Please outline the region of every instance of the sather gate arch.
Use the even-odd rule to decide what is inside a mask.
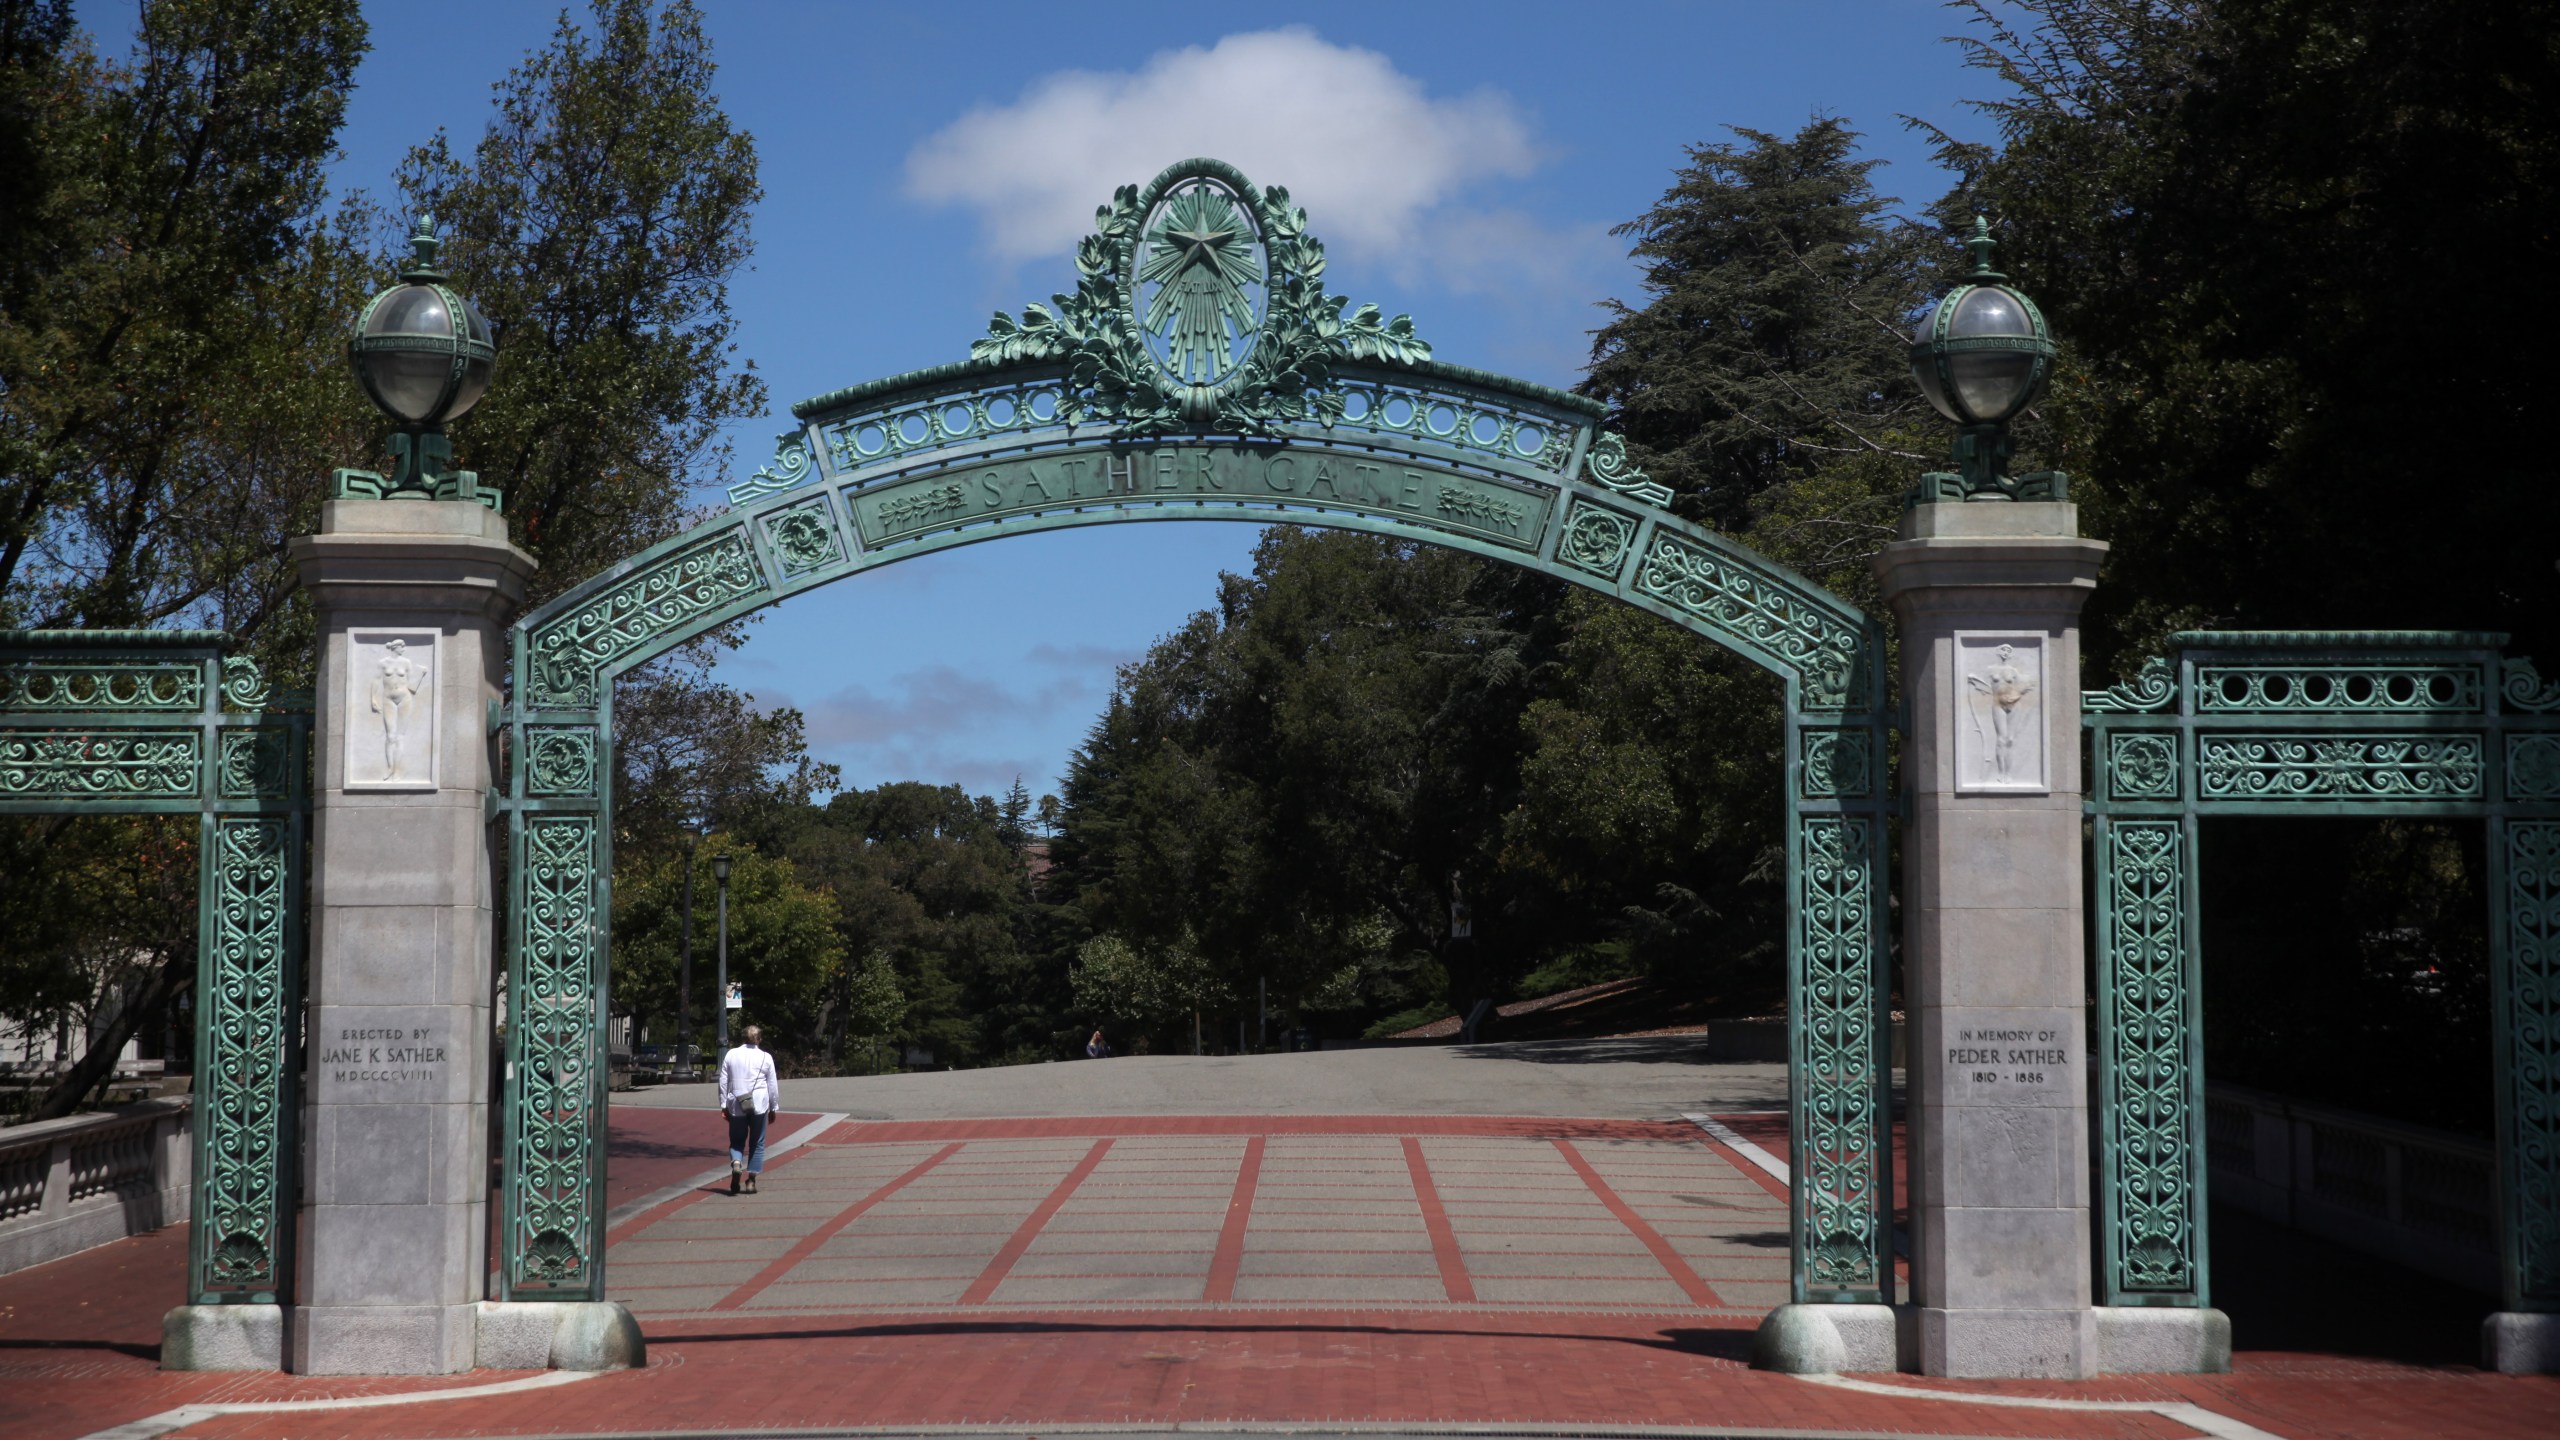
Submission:
[[[1313,525],[1404,537],[1531,569],[1656,613],[1750,659],[1784,683],[1792,1129],[1792,1287],[1796,1301],[1879,1302],[1892,1299],[1886,947],[1886,716],[1882,631],[1871,618],[1801,577],[1668,511],[1669,492],[1633,467],[1592,400],[1436,361],[1409,322],[1325,293],[1323,250],[1282,188],[1258,189],[1230,165],[1191,159],[1113,197],[1078,250],[1076,292],[997,320],[967,360],[803,401],[771,464],[728,492],[734,508],[603,573],[515,621],[499,725],[504,735],[509,994],[499,1271],[507,1300],[604,1298],[603,1053],[610,933],[612,680],[722,623],[825,584],[917,556],[1014,534],[1105,524],[1202,519]]]

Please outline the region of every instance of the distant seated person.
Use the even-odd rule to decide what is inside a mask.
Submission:
[[[1088,1058],[1108,1058],[1113,1052],[1100,1029],[1095,1029],[1089,1038],[1085,1052]]]

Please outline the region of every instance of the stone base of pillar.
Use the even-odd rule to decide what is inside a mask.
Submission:
[[[635,1319],[621,1302],[492,1302],[480,1304],[477,1325],[477,1362],[482,1368],[602,1371],[644,1367],[646,1363],[645,1339]]]
[[[2231,1327],[2228,1315],[2217,1309],[2197,1307],[2149,1307],[2121,1306],[2097,1308],[2098,1373],[2228,1373],[2231,1368]]]
[[[164,1317],[161,1369],[174,1371],[281,1371],[284,1367],[284,1335],[283,1306],[275,1304],[238,1304],[234,1305],[185,1305],[171,1309]]]
[[[1894,1307],[1878,1304],[1787,1304],[1765,1316],[1753,1341],[1752,1368],[1788,1374],[1826,1374],[1846,1372],[1889,1372],[1900,1368],[1902,1315]]]
[[[1993,1310],[1922,1308],[1916,1310],[1914,1367],[1920,1374],[1956,1378],[2084,1378],[2098,1373],[2098,1310],[2091,1308]]]
[[[297,1306],[293,1312],[290,1339],[291,1369],[298,1374],[339,1375],[400,1375],[465,1373],[476,1366],[476,1303],[451,1306],[413,1305]]]
[[[2484,1369],[2507,1374],[2560,1374],[2560,1313],[2501,1312],[2489,1314],[2482,1326],[2482,1362]]]

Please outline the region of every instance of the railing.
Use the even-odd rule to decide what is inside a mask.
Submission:
[[[188,1218],[190,1172],[190,1098],[180,1097],[138,1103],[114,1111],[0,1129],[0,1274],[9,1273]]]
[[[2207,1088],[2207,1147],[2212,1199],[2356,1250],[2493,1295],[2499,1288],[2494,1154],[2489,1142],[2363,1114],[2330,1109],[2239,1086],[2212,1083]]]

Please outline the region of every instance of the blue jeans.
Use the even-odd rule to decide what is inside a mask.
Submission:
[[[732,1114],[728,1118],[729,1148],[733,1166],[743,1162],[748,1173],[760,1174],[764,1166],[766,1129],[769,1117],[763,1113]]]

